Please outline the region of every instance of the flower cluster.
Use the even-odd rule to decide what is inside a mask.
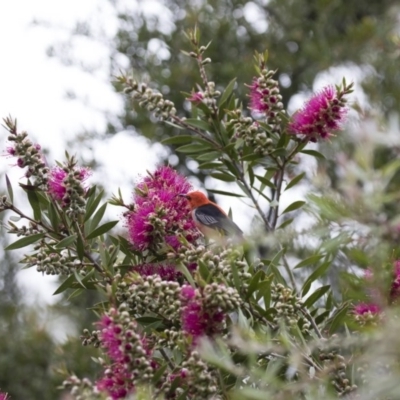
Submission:
[[[83,184],[90,175],[90,171],[86,168],[72,166],[72,168],[68,166],[62,167],[57,166],[50,169],[49,176],[48,189],[49,193],[55,200],[60,201],[63,207],[67,207],[77,198],[85,194],[87,188]]]
[[[256,153],[264,156],[269,154],[269,152],[273,150],[273,140],[268,136],[266,131],[261,126],[259,122],[255,121],[250,117],[246,117],[242,115],[242,112],[239,108],[229,113],[230,118],[228,122],[228,126],[232,126],[234,134],[233,138],[235,141],[235,145],[237,148],[241,147],[240,140],[245,145],[250,148]]]
[[[168,120],[176,114],[176,109],[173,102],[165,99],[161,93],[150,88],[144,83],[139,84],[139,83],[128,77],[120,77],[119,79],[121,83],[125,85],[124,93],[131,95],[134,100],[138,101],[140,106],[145,108],[150,111],[154,112],[155,116],[163,120]]]
[[[118,310],[112,309],[100,319],[99,326],[101,332],[99,336],[106,353],[112,362],[104,371],[104,375],[97,383],[97,389],[106,393],[114,400],[124,398],[130,393],[134,392],[135,386],[139,383],[148,383],[152,378],[157,365],[152,359],[151,354],[151,350],[147,348],[146,340],[136,331],[138,327],[129,315],[123,303]]]
[[[267,69],[263,69],[259,77],[253,79],[253,83],[249,86],[250,90],[250,103],[249,108],[254,112],[260,113],[264,115],[268,124],[273,127],[277,128],[281,120],[280,114],[283,109],[282,97],[280,93],[278,82],[272,78],[276,71],[268,71]]]
[[[9,398],[7,394],[8,393],[0,393],[0,400],[8,400]]]
[[[180,295],[182,304],[182,327],[184,332],[192,338],[193,345],[197,343],[200,337],[205,336],[211,337],[217,334],[221,334],[225,328],[225,324],[226,314],[238,308],[241,303],[240,297],[235,289],[214,283],[204,287],[202,291],[191,286],[186,285],[182,287]]]
[[[347,111],[345,94],[346,95],[352,91],[352,83],[348,87],[344,84],[343,88],[335,88],[332,86],[327,86],[308,100],[301,110],[297,111],[292,117],[289,127],[289,134],[303,135],[311,141],[316,142],[318,138],[326,139],[332,136],[332,132],[339,129]]]
[[[183,237],[189,242],[193,242],[199,237],[199,233],[191,217],[187,202],[182,198],[177,195],[186,193],[190,190],[191,186],[186,179],[171,168],[163,166],[159,168],[152,174],[146,177],[137,185],[135,190],[133,211],[130,211],[125,214],[129,232],[129,237],[131,242],[135,248],[142,251],[148,249],[155,250],[159,250],[163,248],[169,248],[176,249],[180,247],[180,238]]]
[[[49,170],[44,160],[41,150],[41,146],[33,143],[27,136],[29,135],[25,132],[18,133],[16,122],[9,118],[4,120],[4,121],[10,133],[8,140],[13,144],[5,149],[8,155],[17,158],[17,166],[21,168],[26,168],[25,175],[26,178],[35,178],[35,184],[39,189],[46,190],[47,186],[47,175]]]

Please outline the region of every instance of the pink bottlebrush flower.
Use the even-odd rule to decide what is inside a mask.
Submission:
[[[132,271],[137,272],[142,276],[159,275],[162,280],[167,281],[177,281],[178,277],[182,275],[179,271],[177,271],[175,267],[171,265],[163,265],[147,264],[137,265],[137,266],[133,267]]]
[[[379,314],[381,312],[381,308],[378,305],[370,303],[371,304],[365,303],[360,303],[356,305],[355,305],[353,310],[354,314],[360,316],[369,313],[373,315]]]
[[[340,129],[342,123],[347,110],[345,106],[345,102],[342,98],[344,94],[338,93],[333,86],[327,86],[318,93],[315,94],[311,99],[307,101],[303,108],[295,113],[292,117],[292,121],[289,125],[289,133],[304,135],[314,142],[319,138],[325,139],[330,137],[333,131]]]
[[[199,91],[200,92],[192,92],[191,96],[188,98],[186,99],[189,101],[193,103],[199,103],[204,99],[204,95],[203,93]]]
[[[254,77],[252,85],[248,86],[250,89],[250,109],[257,112],[264,113],[270,111],[270,106],[266,100],[270,94],[270,88],[261,88],[258,79]]]
[[[149,347],[145,338],[135,331],[135,323],[131,321],[127,322],[123,312],[115,309],[111,309],[108,314],[103,316],[98,323],[100,330],[99,338],[106,353],[112,362],[104,371],[104,375],[96,384],[97,388],[101,391],[107,392],[112,399],[119,399],[123,398],[135,390],[135,380],[140,379],[145,370],[149,368],[156,370],[159,366],[152,358],[152,351]],[[133,372],[137,369],[142,372]]]
[[[181,246],[179,238],[181,236],[185,237],[187,241],[193,242],[200,236],[191,217],[189,208],[184,198],[178,196],[178,194],[186,193],[191,189],[191,185],[186,179],[171,168],[162,166],[158,168],[154,173],[144,178],[136,187],[134,199],[134,210],[126,214],[126,222],[128,227],[130,240],[135,248],[142,251],[154,247],[161,246],[175,250]]]
[[[193,340],[193,345],[197,343],[199,338],[203,336],[212,336],[221,332],[221,325],[225,318],[225,314],[217,308],[213,307],[205,308],[204,304],[197,290],[190,286],[186,285],[181,288],[181,299],[183,304],[182,313],[181,311],[182,327],[183,331],[188,335],[192,336]]]
[[[0,393],[0,400],[8,400],[9,398],[7,393],[2,393],[4,392]]]
[[[96,382],[96,386],[99,391],[106,392],[110,396],[112,400],[124,399],[130,393],[134,392],[134,386],[132,382],[132,374],[125,369],[124,366],[118,363],[114,363],[105,372],[104,376]]]
[[[67,191],[67,185],[65,181],[68,176],[68,172],[62,168],[57,166],[50,170],[49,175],[48,187],[49,192],[53,197],[53,198],[57,200],[62,201]],[[90,175],[90,171],[86,168],[77,168],[78,173],[77,178],[82,182],[86,180]]]

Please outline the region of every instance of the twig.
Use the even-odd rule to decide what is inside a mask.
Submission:
[[[311,315],[306,308],[302,307],[300,310],[307,319],[311,324],[315,332],[320,339],[324,339],[324,338],[316,323],[314,319]]]
[[[159,351],[168,365],[171,369],[172,370],[176,369],[175,368],[174,364],[172,362],[166,353],[163,348],[159,348]]]

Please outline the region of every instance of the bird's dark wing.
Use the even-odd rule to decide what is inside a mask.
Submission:
[[[217,207],[211,204],[207,204],[199,207],[195,209],[194,214],[196,220],[202,224],[206,226],[220,231],[226,235],[242,236],[242,232],[238,226]]]

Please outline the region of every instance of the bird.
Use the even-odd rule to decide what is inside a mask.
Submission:
[[[186,198],[190,206],[193,219],[198,229],[202,232],[205,237],[210,239],[219,240],[223,237],[228,237],[233,238],[235,242],[239,241],[243,239],[243,233],[241,230],[225,212],[219,206],[208,199],[206,195],[199,191],[193,191],[186,194],[179,194],[179,196]]]

